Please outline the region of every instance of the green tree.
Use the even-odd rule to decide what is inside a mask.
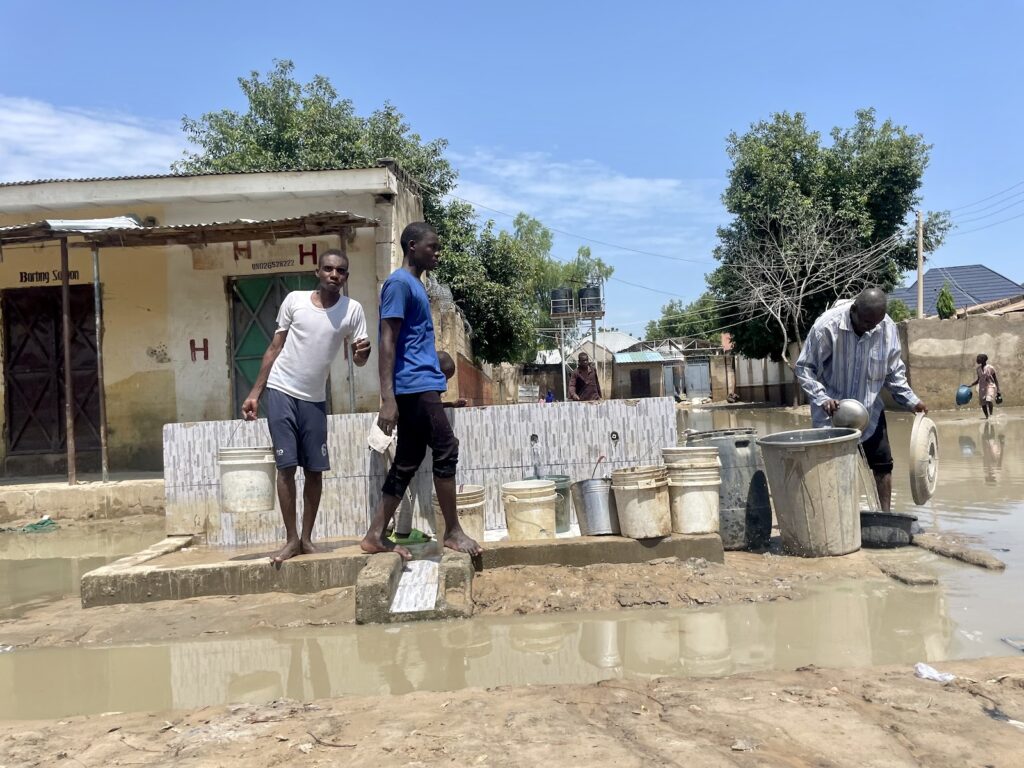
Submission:
[[[718,343],[721,337],[719,329],[717,305],[715,298],[710,292],[705,292],[696,300],[687,304],[680,300],[671,300],[662,307],[660,319],[650,321],[647,325],[645,335],[648,341],[676,337],[691,337],[709,340]]]
[[[189,173],[300,170],[374,166],[380,158],[392,158],[420,184],[425,219],[439,229],[446,229],[445,219],[453,209],[442,200],[453,189],[458,174],[444,156],[448,141],[440,138],[427,141],[413,131],[397,108],[388,102],[365,118],[357,115],[351,100],[340,97],[328,78],[317,74],[307,84],[295,80],[293,62],[275,59],[273,68],[263,76],[255,71],[237,80],[248,105],[244,113],[229,109],[207,113],[196,119],[183,117],[182,129],[196,151],[186,151],[182,159],[171,166],[175,173]],[[463,212],[456,205],[455,214]]]
[[[852,128],[834,128],[827,145],[818,132],[810,130],[803,114],[780,113],[753,125],[748,133],[728,136],[728,153],[733,163],[723,201],[734,220],[719,230],[719,244],[714,253],[721,264],[708,280],[739,352],[751,357],[784,358],[790,341],[800,342],[815,318],[834,301],[873,283],[890,290],[902,272],[916,265],[914,238],[906,222],[910,212],[920,201],[918,194],[931,149],[921,136],[887,120],[879,124],[872,109],[858,111]],[[928,214],[925,237],[928,249],[938,248],[949,226],[948,215],[944,212]],[[829,261],[842,267],[835,271],[836,280],[821,280],[823,268]]]
[[[912,314],[909,308],[905,302],[899,299],[891,299],[888,303],[887,313],[892,320],[897,323],[911,318]]]
[[[948,282],[945,282],[936,299],[936,310],[940,319],[948,319],[953,317],[956,313],[956,304]]]

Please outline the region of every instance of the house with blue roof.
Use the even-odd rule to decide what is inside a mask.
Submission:
[[[937,316],[936,302],[943,285],[948,284],[958,310],[1002,300],[1024,296],[1024,288],[1018,283],[982,265],[965,265],[949,267],[933,267],[924,274],[924,316]],[[917,280],[911,286],[893,290],[889,295],[890,300],[900,299],[916,314],[917,307]]]

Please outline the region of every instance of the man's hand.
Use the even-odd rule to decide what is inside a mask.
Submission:
[[[913,409],[915,413],[921,413],[926,414],[928,413],[928,409],[924,402],[918,402],[914,409]]]
[[[250,421],[256,420],[258,415],[258,398],[250,396],[243,402],[242,411],[243,420]]]
[[[458,398],[454,403],[454,407],[459,408],[467,407],[468,403],[466,398]]]
[[[352,345],[352,350],[353,360],[356,365],[360,366],[364,365],[367,361],[371,351],[371,344],[369,339],[358,339]]]
[[[398,408],[396,399],[392,396],[382,400],[382,404],[378,418],[378,426],[384,433],[390,436],[397,424],[398,418]]]
[[[829,399],[824,403],[822,407],[825,412],[829,417],[833,416],[839,407],[839,402],[834,399]]]

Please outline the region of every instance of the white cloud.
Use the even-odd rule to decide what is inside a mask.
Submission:
[[[177,125],[164,122],[146,121],[124,114],[59,107],[33,99],[0,96],[0,181],[18,181],[39,179],[129,175],[169,172],[170,163],[181,156],[186,142]]]

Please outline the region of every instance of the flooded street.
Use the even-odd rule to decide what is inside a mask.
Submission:
[[[889,664],[897,665],[1020,654],[999,638],[1024,635],[1024,596],[1019,577],[1024,557],[1024,413],[1005,411],[987,425],[974,410],[936,415],[941,452],[938,490],[928,507],[915,509],[910,500],[906,455],[912,419],[902,414],[889,415],[894,460],[894,508],[915,513],[926,530],[964,533],[1008,564],[1005,573],[993,572],[945,559],[914,547],[877,555],[915,562],[939,576],[939,586],[910,588],[884,578],[859,580],[837,579],[808,587],[803,598],[693,608],[475,618],[461,622],[380,627],[339,623],[333,626],[240,632],[142,644],[126,639],[109,644],[20,649],[0,655],[0,719],[57,718],[83,714],[192,708],[239,702],[264,703],[283,697],[304,701],[336,696],[401,694],[416,691],[456,691],[462,688],[577,683],[662,676],[715,676],[793,669],[802,666],[857,668]],[[44,536],[6,535],[0,547],[0,618],[14,618],[34,605],[74,593],[81,573],[120,554],[137,551],[161,536],[156,528],[77,541],[60,531]],[[761,434],[806,426],[806,419],[782,410],[694,411],[689,425],[697,429],[755,427]]]
[[[153,515],[147,519],[66,525],[51,531],[32,533],[0,533],[0,620],[15,618],[32,608],[66,597],[79,595],[81,575],[123,556],[139,551],[164,537],[164,520]]]

